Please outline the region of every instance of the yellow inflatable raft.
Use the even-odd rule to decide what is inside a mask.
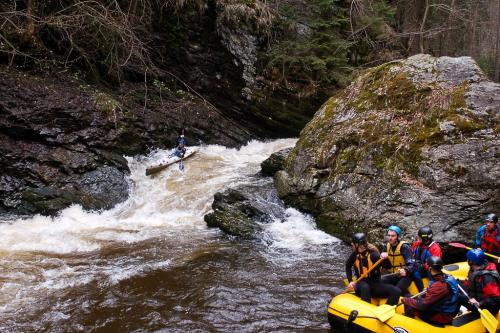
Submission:
[[[372,298],[371,304],[363,301],[352,292],[338,295],[330,302],[328,309],[328,319],[331,327],[337,332],[362,332],[391,333],[476,333],[487,332],[482,322],[480,314],[470,312],[457,317],[453,321],[451,325],[430,324],[422,321],[417,318],[413,319],[408,317],[403,316],[404,309],[404,305],[398,306],[395,315],[385,322],[381,322],[372,312],[377,306],[385,304],[386,299]],[[453,275],[457,279],[464,280],[467,276],[469,268],[466,262],[443,266],[443,271],[447,274]],[[419,292],[413,284],[409,288],[410,293],[415,294]],[[428,285],[428,279],[424,279],[424,286]],[[496,315],[495,318],[500,321],[500,315]],[[496,332],[500,332],[498,328]]]
[[[479,313],[470,312],[455,318],[451,325],[430,324],[422,321],[417,318],[413,319],[402,315],[404,309],[404,305],[397,307],[395,315],[385,322],[381,322],[371,311],[379,305],[385,304],[385,300],[372,298],[372,304],[363,301],[358,297],[352,293],[346,293],[337,296],[332,300],[328,308],[328,319],[331,326],[336,332],[350,332],[365,333],[369,332],[380,333],[479,333],[486,332],[485,327],[482,322]],[[500,316],[496,315],[498,321]]]
[[[450,275],[454,276],[455,279],[465,280],[467,278],[469,270],[469,266],[467,262],[462,262],[453,264],[443,266],[443,272]]]

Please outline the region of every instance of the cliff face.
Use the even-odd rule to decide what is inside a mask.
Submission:
[[[149,148],[173,148],[173,139],[180,131],[185,118],[188,144],[194,145],[200,142],[239,146],[254,136],[223,116],[216,110],[191,102],[188,107],[180,110],[179,105],[185,101],[166,96],[162,100],[150,101],[146,109],[128,96],[87,86],[83,88],[81,83],[69,74],[51,75],[33,72],[22,72],[11,68],[3,72],[0,80],[0,213],[27,214],[55,214],[59,210],[73,204],[80,204],[87,209],[98,209],[111,207],[127,198],[129,186],[127,179],[129,172],[124,155],[146,154]]]
[[[285,169],[275,174],[275,184],[281,197],[288,203],[314,213],[319,227],[346,240],[357,230],[367,232],[370,239],[383,239],[388,225],[396,224],[402,228],[406,238],[415,238],[419,228],[429,226],[433,229],[436,241],[473,243],[476,232],[489,212],[499,212],[500,158],[500,86],[488,80],[471,58],[435,58],[425,55],[417,55],[405,60],[391,62],[367,71],[341,93],[324,104],[301,133],[298,143],[287,159]]]
[[[150,148],[173,148],[173,138],[179,133],[186,118],[188,144],[218,144],[231,147],[241,146],[251,139],[259,139],[296,136],[311,117],[319,104],[324,101],[321,96],[299,97],[297,91],[286,91],[267,84],[262,75],[268,65],[257,61],[257,54],[266,50],[253,22],[225,18],[215,3],[209,2],[203,11],[193,3],[186,3],[182,10],[168,5],[148,14],[149,23],[145,23],[140,37],[148,51],[147,55],[129,50],[124,59],[116,60],[120,67],[106,65],[114,57],[104,54],[112,49],[109,43],[93,44],[99,39],[86,37],[84,30],[75,29],[72,36],[78,38],[83,54],[95,56],[88,64],[64,40],[55,46],[52,34],[35,35],[36,43],[11,57],[9,53],[0,53],[0,194],[0,214],[52,214],[74,203],[89,209],[109,208],[128,197],[128,169],[123,155],[146,154]],[[17,42],[11,26],[13,46]],[[234,6],[247,10],[253,6]],[[88,30],[98,34],[99,28]],[[110,26],[96,24],[103,29]]]

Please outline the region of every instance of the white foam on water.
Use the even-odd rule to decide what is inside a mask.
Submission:
[[[95,251],[101,248],[104,240],[127,242],[134,242],[157,236],[156,230],[175,229],[201,229],[206,228],[203,217],[209,210],[215,193],[227,187],[235,186],[246,182],[245,178],[252,175],[260,170],[260,163],[274,151],[293,145],[296,139],[285,139],[267,143],[253,141],[238,150],[214,145],[205,147],[184,162],[185,168],[183,173],[176,164],[152,177],[145,176],[145,168],[170,153],[159,149],[146,158],[127,158],[131,172],[130,179],[135,184],[128,200],[118,205],[113,209],[101,212],[90,212],[83,210],[81,206],[75,205],[61,211],[57,217],[36,216],[32,218],[11,223],[0,223],[0,251],[11,252],[15,251],[67,253]],[[133,233],[123,231],[138,231]]]
[[[31,218],[0,223],[0,277],[2,281],[0,297],[0,311],[25,306],[36,301],[36,295],[46,295],[55,290],[87,284],[97,279],[102,283],[114,283],[151,269],[167,268],[174,260],[181,261],[210,243],[221,234],[216,230],[208,229],[202,217],[211,210],[214,193],[230,188],[255,181],[251,176],[260,171],[260,163],[275,151],[295,145],[296,139],[285,139],[269,142],[253,141],[238,150],[214,145],[204,147],[184,161],[184,171],[179,170],[178,164],[174,164],[154,176],[145,176],[145,169],[168,155],[169,151],[157,150],[144,157],[126,157],[129,162],[131,187],[129,198],[112,209],[96,212],[82,210],[82,206],[74,205],[63,210],[55,217],[35,216]],[[130,252],[137,251],[136,257]],[[137,250],[132,244],[138,244]],[[114,256],[114,251],[121,253]],[[175,245],[175,249],[168,248]]]
[[[292,250],[300,250],[307,246],[314,246],[332,244],[339,244],[341,240],[317,229],[314,219],[309,215],[300,212],[293,208],[288,208],[286,211],[286,216],[282,219],[276,219],[272,224],[262,225],[265,233],[264,237],[270,247],[287,249]]]

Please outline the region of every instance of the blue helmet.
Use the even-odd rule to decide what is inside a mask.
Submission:
[[[471,260],[474,265],[482,265],[485,259],[485,254],[482,250],[478,249],[472,249],[467,252],[467,256],[466,254],[468,260]]]
[[[399,235],[397,236],[401,236],[401,229],[399,227],[392,225],[394,226],[390,226],[387,230],[387,231],[391,231],[391,230],[396,232]]]

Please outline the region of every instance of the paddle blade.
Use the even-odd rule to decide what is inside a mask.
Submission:
[[[468,249],[468,247],[463,244],[457,243],[449,243],[450,246],[461,248]]]
[[[388,320],[393,317],[396,313],[396,305],[391,306],[386,304],[385,304],[373,309],[372,308],[372,313],[382,322],[384,322]]]
[[[344,284],[345,282],[346,288],[349,284],[349,281],[346,279],[344,279]],[[357,280],[354,276],[353,281],[355,281],[356,283]]]
[[[182,158],[180,162],[179,169],[182,171],[184,169],[183,160]]]
[[[493,333],[497,331],[498,321],[489,311],[485,309],[483,310],[478,308],[478,310],[481,316],[481,320],[486,329],[489,333]]]

